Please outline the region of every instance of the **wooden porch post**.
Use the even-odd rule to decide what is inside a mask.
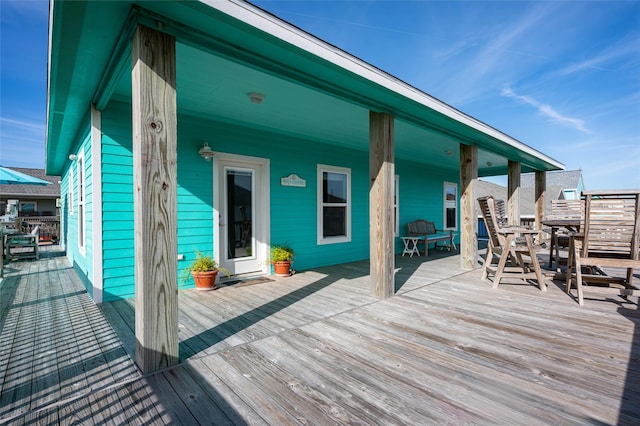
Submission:
[[[546,171],[535,171],[535,229],[540,231],[542,228],[542,220],[544,219],[545,211],[546,185]],[[537,233],[535,242],[540,245],[542,238],[541,232]]]
[[[478,221],[475,207],[476,202],[472,189],[472,182],[478,178],[478,147],[474,145],[468,145],[460,144],[460,183],[461,187],[460,204],[460,218],[461,224],[460,249],[461,267],[467,269],[472,269],[476,266],[476,262],[478,254],[477,235],[477,231]]]
[[[370,111],[370,259],[371,295],[381,299],[390,297],[395,293],[394,278],[394,211],[393,204],[394,182],[394,117],[389,114]]]
[[[520,192],[521,166],[520,162],[508,160],[508,201],[507,205],[508,223],[511,225],[520,225]]]
[[[132,106],[134,191],[135,269],[135,312],[136,362],[144,374],[178,363],[177,249],[176,245],[177,227],[177,122],[175,82],[176,74],[175,38],[143,26],[139,26],[132,38]]]

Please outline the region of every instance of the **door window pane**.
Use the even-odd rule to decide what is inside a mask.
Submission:
[[[231,259],[247,257],[251,257],[253,252],[253,234],[252,224],[253,202],[253,172],[244,170],[228,169],[226,172],[227,194],[227,236],[228,258]]]

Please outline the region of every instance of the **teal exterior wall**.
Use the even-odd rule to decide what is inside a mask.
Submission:
[[[102,113],[102,194],[103,216],[103,301],[107,302],[123,298],[134,297],[134,255],[133,168],[131,114],[130,106],[122,103],[112,103]],[[213,249],[213,179],[211,163],[204,161],[192,147],[178,143],[178,186],[177,190],[178,212],[178,253],[184,254],[186,259],[193,259],[196,251],[211,254]],[[194,288],[193,282],[179,279],[188,261],[178,263],[179,289]],[[179,140],[183,139],[180,129],[185,126],[179,125]]]
[[[269,133],[180,114],[178,118],[178,252],[186,257],[177,264],[179,276],[198,250],[211,255],[214,244],[213,198],[214,174],[212,163],[203,160],[197,152],[206,140],[215,151],[270,159],[270,239],[272,244],[288,243],[296,250],[295,268],[299,270],[366,259],[369,255],[369,153],[289,136]],[[112,103],[102,114],[103,276],[104,302],[134,296],[133,185],[131,110],[127,104]],[[439,228],[443,225],[443,181],[458,182],[457,173],[406,161],[397,161],[396,168],[399,184],[400,235],[406,235],[406,222],[421,218],[434,221]],[[351,168],[352,232],[351,242],[317,245],[317,164]],[[306,180],[306,188],[281,186],[280,178],[294,173]],[[192,288],[194,283],[179,280],[179,289]],[[402,244],[398,237],[395,252],[401,252]]]
[[[102,165],[102,233],[103,255],[102,265],[103,269],[103,301],[107,302],[123,298],[134,297],[134,274],[133,181],[131,110],[123,105],[117,103],[102,112],[102,141],[101,145]]]
[[[94,189],[92,183],[92,157],[90,127],[87,120],[87,124],[78,137],[76,149],[71,152],[76,155],[76,160],[68,162],[61,177],[61,243],[65,248],[67,257],[83,283],[89,295],[93,297],[93,287],[92,283],[93,271],[94,241],[92,216],[93,210],[92,197]],[[85,242],[84,251],[80,250],[79,239],[80,215],[79,196],[80,160],[82,156],[84,189]],[[72,180],[70,181],[70,169],[72,173]],[[68,191],[71,185],[72,190]]]
[[[400,217],[399,236],[407,236],[407,223],[420,219],[424,219],[434,222],[437,229],[444,229],[444,182],[454,183],[458,185],[458,194],[460,193],[459,182],[459,172],[432,167],[414,162],[400,160],[396,161],[396,174],[399,178],[399,209]],[[401,252],[403,247],[401,239],[396,237],[396,253]],[[458,224],[460,223],[459,216],[460,207],[458,199]],[[459,230],[454,230],[454,234],[459,238]]]

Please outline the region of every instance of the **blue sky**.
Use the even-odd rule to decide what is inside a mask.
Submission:
[[[334,1],[254,1],[258,6],[374,65],[525,143],[565,164],[568,169],[582,169],[587,189],[640,188],[640,2],[528,2]],[[1,39],[0,126],[0,164],[21,167],[43,167],[46,102],[46,82],[48,2],[0,0]]]

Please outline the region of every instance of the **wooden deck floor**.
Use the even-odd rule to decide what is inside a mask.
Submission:
[[[239,283],[212,292],[180,291],[180,349],[181,365],[150,376],[141,377],[128,355],[133,349],[133,306],[127,300],[95,307],[64,258],[50,249],[39,262],[9,263],[7,277],[0,287],[0,423],[25,424],[274,424],[640,424],[640,312],[636,295],[624,301],[613,290],[588,288],[583,309],[552,282],[546,294],[526,283],[503,284],[496,290],[480,279],[480,271],[460,271],[458,257],[435,252],[426,263],[423,258],[397,258],[397,296],[380,302],[369,296],[367,262],[319,269],[260,283]]]

